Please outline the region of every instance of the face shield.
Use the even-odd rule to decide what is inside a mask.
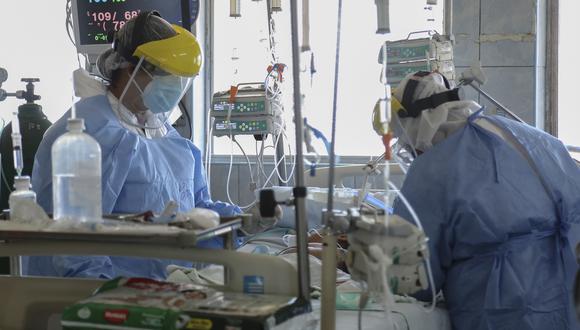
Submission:
[[[172,25],[178,35],[170,38],[145,43],[137,47],[133,55],[139,59],[119,100],[119,105],[124,104],[132,109],[137,120],[130,115],[119,111],[124,122],[130,125],[145,129],[156,129],[164,126],[184,95],[190,87],[193,79],[199,72],[202,61],[201,49],[195,37],[188,31],[178,26]],[[133,85],[139,92],[138,97],[128,97],[128,90]]]
[[[401,141],[402,149],[406,149],[416,157],[416,151],[425,152],[464,126],[470,115],[481,108],[478,104],[472,101],[461,101],[459,95],[459,90],[451,86],[444,76],[438,73],[422,72],[417,72],[406,77],[393,94],[392,110],[396,113],[391,124],[394,135]]]

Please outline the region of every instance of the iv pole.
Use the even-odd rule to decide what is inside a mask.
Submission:
[[[295,216],[297,235],[297,250],[298,264],[299,286],[299,299],[306,301],[310,301],[310,276],[308,256],[307,228],[306,213],[305,205],[307,192],[304,182],[303,140],[302,97],[300,87],[300,47],[298,38],[299,34],[298,19],[298,0],[291,0],[291,30],[292,52],[293,95],[294,111],[294,118],[296,141],[296,161],[295,186],[293,191],[295,206]]]

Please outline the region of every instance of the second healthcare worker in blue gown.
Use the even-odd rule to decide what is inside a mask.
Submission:
[[[97,61],[99,72],[109,82],[106,86],[87,76],[77,88],[77,94],[92,95],[81,99],[76,105],[76,116],[84,118],[87,133],[98,141],[102,150],[102,198],[103,214],[119,214],[135,213],[151,210],[159,214],[169,201],[178,201],[180,211],[187,211],[196,207],[209,208],[224,216],[241,213],[239,207],[219,202],[213,202],[210,198],[203,172],[200,151],[192,142],[181,137],[167,122],[168,115],[176,106],[200,68],[202,59],[199,44],[191,33],[177,26],[172,26],[155,13],[145,12],[128,22],[116,34],[113,48],[103,53]],[[179,261],[101,256],[55,256],[51,257],[29,257],[23,266],[25,273],[32,275],[90,277],[110,278],[117,276],[144,276],[152,278],[165,278],[167,264],[185,264]],[[39,204],[50,213],[52,206],[51,146],[58,137],[66,132],[66,121],[71,116],[69,111],[48,130],[37,152],[32,180],[33,188],[37,194]],[[210,245],[218,245],[210,241]]]
[[[437,292],[442,290],[454,329],[484,330],[499,329],[538,330],[579,329],[572,302],[573,277],[578,269],[572,250],[578,240],[578,226],[580,222],[580,170],[561,142],[543,131],[503,117],[483,115],[475,102],[458,100],[457,90],[450,90],[440,73],[420,73],[408,76],[396,89],[394,96],[405,107],[395,134],[419,154],[409,169],[402,191],[416,211],[429,238],[430,258]],[[395,203],[395,212],[408,219],[413,219],[402,203]],[[428,291],[417,297],[430,299]]]

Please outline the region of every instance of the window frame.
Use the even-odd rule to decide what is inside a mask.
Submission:
[[[559,106],[558,100],[559,94],[558,86],[559,78],[559,25],[560,17],[559,12],[560,4],[560,0],[548,0],[546,7],[546,62],[545,83],[546,89],[545,93],[546,97],[545,102],[545,117],[544,130],[550,134],[558,137]]]
[[[215,8],[213,0],[202,0],[200,3],[200,15],[197,22],[197,30],[199,35],[204,35],[204,58],[205,62],[204,69],[203,83],[195,87],[198,88],[204,88],[203,98],[194,100],[195,109],[203,109],[203,111],[196,111],[193,115],[194,121],[203,123],[203,133],[198,126],[194,127],[194,143],[202,150],[202,154],[205,156],[207,139],[212,139],[211,147],[210,151],[212,162],[221,163],[229,163],[230,159],[230,154],[216,154],[214,148],[214,136],[207,136],[208,126],[211,121],[207,111],[211,107],[212,97],[215,92],[214,80],[213,77],[215,72],[214,62],[215,38],[214,34],[215,14]],[[380,155],[345,155],[340,156],[338,164],[363,164]],[[443,26],[444,31],[452,26],[451,16],[447,14],[447,8],[451,7],[453,0],[444,0],[443,11],[443,15],[444,19]],[[233,155],[234,164],[247,163],[244,155]],[[273,163],[273,156],[264,156],[266,163]],[[328,156],[322,156],[321,163],[328,163]],[[248,156],[255,157],[253,154],[249,153]],[[196,96],[201,94],[197,91]]]

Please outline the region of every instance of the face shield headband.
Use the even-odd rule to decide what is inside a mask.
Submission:
[[[402,108],[398,112],[399,118],[406,118],[410,117],[415,118],[419,116],[423,110],[434,109],[445,103],[460,100],[459,93],[459,88],[452,89],[449,82],[443,74],[442,76],[446,87],[449,91],[434,94],[428,97],[417,100],[413,102],[413,97],[420,81],[416,79],[409,79],[405,87],[401,104]],[[421,78],[430,75],[431,72],[420,71],[412,77]]]

